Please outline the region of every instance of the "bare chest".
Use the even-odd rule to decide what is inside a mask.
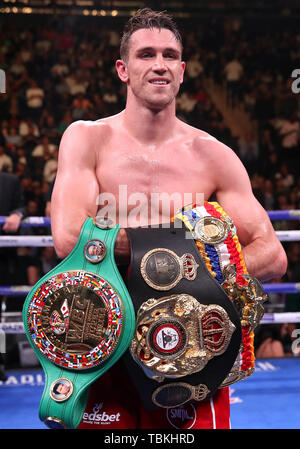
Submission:
[[[181,207],[192,202],[207,200],[214,190],[214,185],[211,172],[208,168],[208,161],[204,160],[194,151],[191,144],[185,142],[174,146],[170,145],[161,148],[136,146],[121,144],[110,146],[104,149],[100,156],[97,171],[97,177],[99,182],[101,201],[100,207],[110,202],[119,214],[125,217],[134,216],[133,222],[129,224],[133,226],[149,224],[149,220],[154,223],[169,221],[170,217]],[[117,216],[116,218],[122,225],[122,217]]]

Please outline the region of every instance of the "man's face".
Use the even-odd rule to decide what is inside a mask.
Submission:
[[[153,109],[162,109],[171,103],[175,98],[179,90],[180,84],[182,83],[185,64],[181,59],[181,46],[171,31],[167,29],[142,29],[133,33],[130,40],[128,59],[125,65],[124,70],[125,78],[123,79],[127,84],[128,88],[135,97],[144,104]]]

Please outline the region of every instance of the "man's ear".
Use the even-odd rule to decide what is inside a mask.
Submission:
[[[183,82],[184,74],[186,66],[186,64],[183,60],[181,63],[181,78],[180,83],[181,83]]]
[[[127,66],[126,64],[123,60],[120,59],[116,61],[115,66],[119,77],[125,84],[128,80]]]

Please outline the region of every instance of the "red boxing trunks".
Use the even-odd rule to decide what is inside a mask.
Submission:
[[[190,402],[178,407],[169,409],[145,410],[142,402],[134,386],[128,376],[125,368],[121,362],[116,364],[113,368],[92,385],[87,405],[79,429],[97,429],[101,430],[120,429],[230,429],[230,423],[229,387],[223,388],[217,391],[212,398],[202,402]]]

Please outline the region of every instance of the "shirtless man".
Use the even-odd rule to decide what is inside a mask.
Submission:
[[[286,272],[287,259],[266,212],[253,196],[250,182],[245,168],[232,150],[205,132],[190,126],[176,118],[175,103],[176,97],[183,79],[185,64],[182,60],[182,45],[180,36],[174,23],[164,13],[157,13],[146,9],[138,13],[129,23],[121,43],[121,59],[116,61],[116,69],[120,80],[127,84],[127,100],[125,110],[114,116],[96,121],[79,121],[71,124],[62,137],[59,153],[58,171],[52,199],[52,230],[56,252],[61,258],[65,258],[75,246],[83,223],[88,216],[96,216],[99,208],[99,193],[108,192],[116,199],[116,219],[121,224],[125,217],[120,215],[119,185],[126,186],[128,196],[138,193],[146,194],[150,205],[153,193],[181,194],[183,207],[185,193],[191,192],[195,202],[197,193],[202,193],[206,201],[215,193],[217,200],[235,223],[249,273],[263,281],[282,276]],[[228,388],[223,388],[216,394],[217,400],[208,406],[200,403],[194,428],[229,427],[229,403]],[[166,414],[165,410],[155,412],[158,417],[145,418],[141,408],[139,421],[132,421],[127,417],[132,416],[111,393],[104,401],[110,402],[110,413],[118,409],[126,421],[115,423],[121,428],[134,428],[139,426],[149,429],[169,424],[163,421],[162,414]],[[115,250],[116,258],[119,263],[127,263],[129,259],[129,246],[125,230],[121,229],[118,235]],[[161,204],[157,212],[159,222],[169,222],[174,213],[171,207],[168,217]],[[152,224],[150,212],[141,217],[140,225]],[[128,217],[134,208],[134,204],[126,204]],[[218,421],[217,412],[220,408],[223,417]],[[114,391],[117,386],[110,379],[106,385],[112,382]]]

